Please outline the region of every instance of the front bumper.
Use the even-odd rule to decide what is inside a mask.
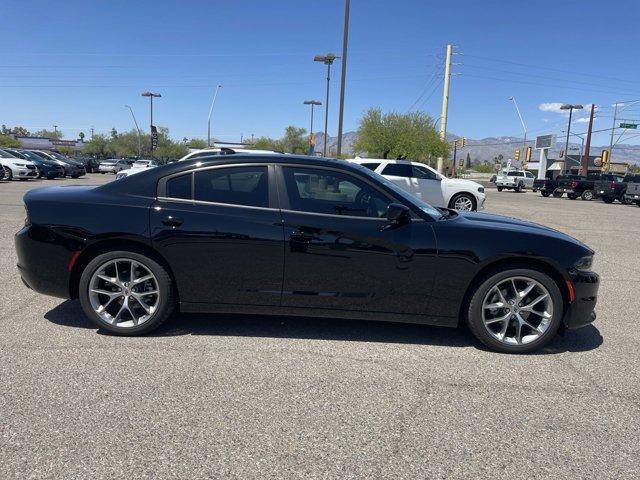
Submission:
[[[627,202],[635,203],[639,203],[640,201],[640,194],[625,194],[625,196],[624,196]]]
[[[33,178],[37,178],[38,174],[37,170],[35,168],[31,169],[30,169],[19,167],[20,168],[12,169],[13,177],[17,179]]]
[[[597,301],[597,296],[599,285],[599,276],[593,272],[570,271],[570,275],[571,281],[575,295],[574,301],[570,303],[565,314],[564,323],[567,329],[573,329],[585,326],[593,322],[597,316],[594,311]]]

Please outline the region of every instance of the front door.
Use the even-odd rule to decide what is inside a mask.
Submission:
[[[158,201],[151,210],[151,228],[153,245],[168,261],[176,278],[181,302],[200,304],[280,305],[283,268],[283,229],[274,189],[270,196],[269,167],[265,165],[210,167],[171,177],[160,182]]]
[[[284,224],[285,260],[282,305],[290,307],[331,309],[412,314],[426,314],[434,276],[432,267],[436,249],[433,231],[429,222],[417,218],[409,224],[393,230],[380,230],[386,223],[386,208],[394,200],[368,180],[347,172],[323,167],[278,166],[280,199]]]

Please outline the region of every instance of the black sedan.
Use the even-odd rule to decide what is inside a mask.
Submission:
[[[481,343],[503,352],[530,352],[548,343],[558,331],[583,326],[593,321],[599,278],[591,269],[593,251],[568,235],[528,222],[500,216],[432,208],[364,167],[336,160],[284,155],[235,154],[183,161],[148,170],[102,186],[47,187],[26,193],[27,222],[15,237],[19,270],[25,285],[41,293],[64,298],[79,298],[85,314],[101,329],[121,335],[143,334],[160,326],[177,306],[182,312],[242,312],[420,323],[453,327],[464,321]]]

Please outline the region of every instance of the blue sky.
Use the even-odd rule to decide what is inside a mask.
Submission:
[[[232,142],[252,134],[278,136],[288,124],[308,127],[309,111],[301,102],[312,97],[324,101],[324,66],[312,61],[314,53],[341,52],[343,0],[277,1],[63,1],[54,6],[49,2],[4,0],[2,12],[2,48],[0,52],[0,123],[25,126],[32,130],[57,124],[70,139],[94,126],[97,132],[130,129],[133,125],[125,103],[132,106],[141,125],[148,125],[148,102],[139,93],[150,88],[164,95],[154,105],[155,124],[169,127],[173,137],[206,137],[206,120],[215,84],[223,84],[214,113],[213,136]],[[640,1],[618,0],[610,8],[601,1],[502,1],[352,0],[345,119],[345,131],[356,129],[359,117],[371,106],[403,112],[413,106],[439,117],[442,91],[441,65],[447,42],[457,45],[451,91],[449,131],[472,138],[521,134],[521,127],[509,95],[516,97],[531,135],[562,132],[567,119],[552,106],[559,101],[599,105],[596,129],[611,128],[613,101],[640,99],[640,64],[638,60]],[[329,133],[336,135],[339,65],[335,65],[331,99]],[[624,110],[623,118],[640,118],[640,103]],[[584,111],[572,131],[585,132]],[[593,139],[597,146],[608,142],[607,131]]]

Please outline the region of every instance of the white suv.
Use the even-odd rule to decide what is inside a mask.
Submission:
[[[432,206],[450,208],[463,211],[476,211],[484,208],[485,195],[483,186],[475,182],[468,180],[447,178],[425,164],[402,160],[369,159],[355,158],[348,161],[357,163],[383,176],[390,181]]]
[[[534,175],[530,172],[522,170],[512,170],[504,170],[498,173],[496,179],[496,187],[499,192],[505,189],[512,189],[519,192],[526,188],[533,188],[534,180],[535,179]]]

